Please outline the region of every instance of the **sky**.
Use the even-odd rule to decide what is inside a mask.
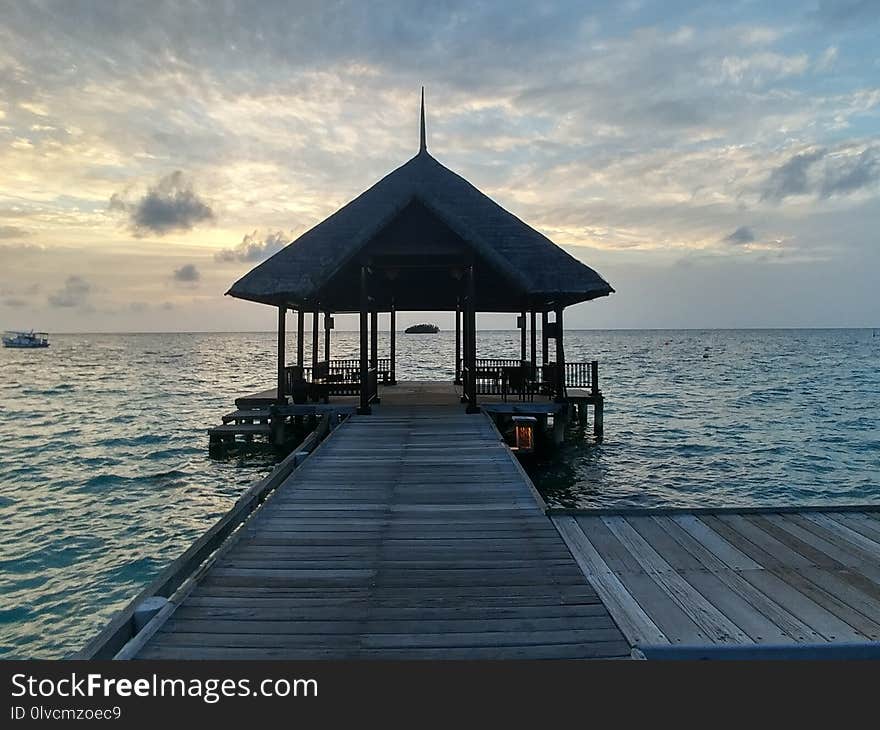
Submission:
[[[0,0],[0,328],[93,331],[271,330],[276,319],[273,309],[223,296],[240,276],[417,153],[419,88],[426,86],[429,152],[604,276],[618,293],[567,310],[567,327],[626,328],[880,326],[880,0],[709,3],[628,1],[610,2],[310,2],[105,2]],[[487,315],[483,327],[515,327],[512,315]],[[400,326],[426,319],[425,313],[399,316]],[[339,317],[338,328],[355,327],[355,320]]]

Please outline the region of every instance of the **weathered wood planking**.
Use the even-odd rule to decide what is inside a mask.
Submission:
[[[684,510],[651,513],[559,514],[551,518],[632,646],[675,644],[692,648],[701,645],[766,645],[775,651],[787,644],[854,644],[880,641],[880,523],[874,513],[829,508],[824,511],[747,511],[741,514],[729,510],[688,512]]]
[[[628,643],[531,492],[531,485],[485,415],[465,415],[460,408],[393,408],[383,404],[370,416],[349,418],[296,472],[296,479],[284,484],[141,650],[138,658],[593,658],[630,656]]]

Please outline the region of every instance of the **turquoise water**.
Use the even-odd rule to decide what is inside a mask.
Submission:
[[[0,350],[0,622],[0,657],[59,657],[81,646],[120,607],[231,505],[242,489],[272,468],[273,453],[257,453],[228,460],[209,459],[205,429],[230,409],[235,395],[272,386],[275,363],[273,333],[55,336],[48,351]],[[606,442],[594,446],[586,434],[573,428],[559,453],[533,468],[534,478],[550,503],[569,506],[753,505],[877,502],[880,483],[880,339],[869,330],[781,330],[771,331],[592,331],[567,333],[566,350],[569,361],[599,359],[606,404]],[[451,333],[398,337],[399,379],[451,379],[454,345]],[[519,339],[515,332],[480,332],[480,356],[517,356]],[[337,332],[333,356],[354,356],[358,350],[356,333]],[[380,339],[380,354],[388,351],[384,334]]]

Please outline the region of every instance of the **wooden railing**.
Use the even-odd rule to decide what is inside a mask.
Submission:
[[[478,358],[474,374],[477,395],[493,395],[500,396],[504,399],[515,398],[522,400],[533,400],[535,395],[542,395],[554,398],[564,396],[567,388],[589,389],[593,395],[598,395],[598,361],[584,362],[565,362],[562,374],[555,363],[549,363],[533,368],[530,361],[499,358]],[[461,371],[466,388],[468,373],[467,367],[462,367]]]
[[[328,379],[338,383],[345,382],[360,382],[360,359],[332,359],[328,362],[324,360],[318,363],[318,371],[314,372],[312,366],[305,366],[301,368],[304,379],[309,382],[315,382]],[[391,358],[378,358],[376,371],[380,382],[386,385],[391,384]],[[298,366],[289,366],[287,370],[294,370]]]
[[[328,361],[321,361],[315,366],[286,366],[285,371],[285,393],[294,397],[294,402],[303,402],[307,400],[325,400],[332,395],[359,395],[361,383],[359,359],[336,359]],[[371,400],[377,395],[379,382],[386,385],[391,383],[390,358],[379,358],[377,367],[368,368],[368,377],[371,389],[370,396]]]

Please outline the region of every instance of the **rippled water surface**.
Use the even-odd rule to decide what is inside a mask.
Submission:
[[[271,386],[275,367],[274,334],[247,334],[55,335],[49,351],[0,350],[0,652],[0,656],[58,657],[81,646],[109,617],[228,508],[247,485],[270,469],[275,455],[258,453],[229,460],[209,459],[205,429],[231,408],[234,396]],[[574,428],[559,453],[531,469],[549,503],[570,506],[734,505],[877,502],[880,480],[880,341],[870,330],[782,331],[598,331],[566,333],[566,354],[569,361],[599,359],[606,404],[606,441],[598,446]],[[454,339],[450,333],[398,337],[399,379],[451,379]],[[518,333],[480,332],[480,356],[517,356]],[[354,356],[357,351],[357,334],[338,332],[333,356]],[[387,340],[380,336],[380,354],[387,352]]]

